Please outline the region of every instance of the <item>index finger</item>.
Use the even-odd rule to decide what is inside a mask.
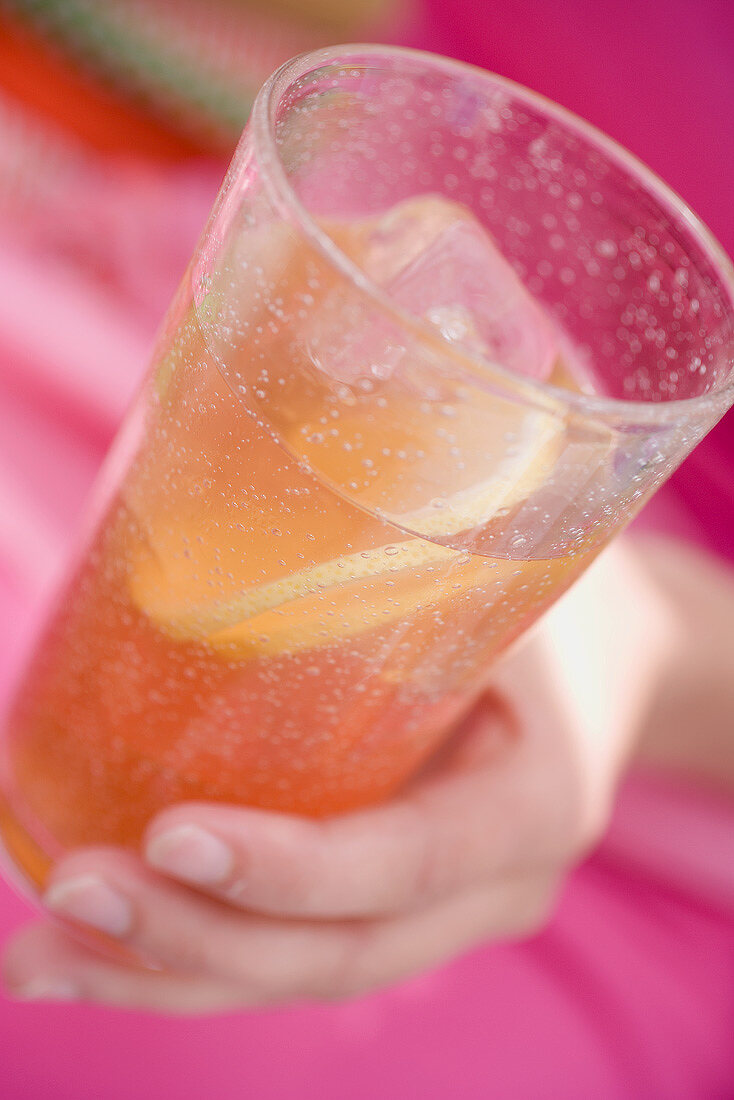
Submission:
[[[377,916],[417,908],[489,876],[516,872],[526,852],[532,850],[542,863],[546,835],[541,787],[534,781],[528,745],[520,738],[510,751],[483,762],[484,748],[497,740],[498,713],[486,705],[474,712],[468,734],[476,764],[468,768],[447,767],[420,783],[402,797],[383,806],[321,821],[254,809],[208,804],[185,804],[163,812],[149,827],[144,853],[148,863],[158,871],[247,910],[287,917],[335,919]]]

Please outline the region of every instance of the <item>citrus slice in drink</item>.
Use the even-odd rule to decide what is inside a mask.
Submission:
[[[196,640],[234,656],[270,656],[321,648],[356,637],[460,596],[492,573],[492,582],[516,572],[518,563],[467,555],[471,534],[523,504],[550,479],[559,453],[563,424],[555,415],[487,389],[465,392],[451,370],[453,348],[438,346],[440,367],[430,386],[408,352],[387,374],[368,386],[372,352],[382,347],[384,332],[366,327],[366,342],[350,341],[342,294],[333,274],[311,270],[316,261],[288,227],[276,223],[245,232],[237,255],[236,300],[225,292],[227,280],[211,281],[186,331],[193,347],[178,357],[189,363],[188,386],[196,363],[212,353],[230,386],[292,457],[265,456],[266,442],[252,430],[255,491],[248,507],[232,503],[230,455],[217,455],[250,430],[222,411],[214,446],[199,456],[195,422],[187,428],[181,418],[193,401],[178,394],[174,380],[181,372],[166,370],[160,380],[163,453],[185,455],[188,468],[177,468],[172,493],[153,504],[154,488],[131,504],[143,536],[131,553],[129,587],[136,606],[168,636]],[[437,303],[453,307],[451,295],[475,295],[489,336],[503,331],[507,317],[538,336],[531,355],[541,372],[552,353],[552,340],[532,300],[478,223],[454,204],[429,196],[403,203],[387,215],[328,228],[343,249],[387,287],[409,274],[411,310],[419,314],[417,293],[430,314]],[[289,495],[306,468],[316,479],[321,500],[300,504]],[[207,482],[206,496],[194,503],[188,481]],[[275,315],[298,319],[300,302],[312,301],[293,328]],[[201,408],[219,407],[204,390],[197,394]],[[300,362],[305,348],[322,366]],[[336,509],[346,501],[350,518]],[[350,533],[341,538],[340,521]],[[464,252],[473,262],[462,267]]]
[[[226,523],[218,521],[203,539],[190,515],[147,525],[149,535],[138,543],[133,554],[129,584],[134,603],[167,635],[182,639],[194,639],[236,657],[270,656],[320,648],[362,635],[450,600],[485,581],[495,584],[517,572],[517,561],[481,558],[419,537],[402,538],[388,544],[337,555],[261,583],[244,583],[240,589],[222,584],[222,557],[216,541],[237,539],[242,545],[232,547],[233,559],[252,554],[257,539],[259,560],[271,560],[275,573],[278,549],[277,539],[267,540],[267,521],[244,534],[226,531]],[[557,439],[541,437],[520,453],[496,475],[441,502],[443,507],[425,506],[402,516],[405,527],[445,539],[474,527],[524,501],[543,482],[557,449]]]
[[[416,540],[336,558],[252,588],[227,603],[208,598],[205,584],[194,590],[186,576],[169,576],[163,585],[160,570],[152,557],[137,563],[130,585],[134,601],[168,635],[184,639],[198,638],[214,648],[238,656],[268,656],[324,647],[369,631],[428,606],[440,598],[442,571],[439,567],[456,555],[453,551]]]

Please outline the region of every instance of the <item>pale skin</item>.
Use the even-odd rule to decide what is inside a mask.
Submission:
[[[141,855],[101,849],[73,852],[56,867],[44,901],[59,922],[39,922],[21,930],[6,949],[3,973],[7,989],[19,997],[47,1000],[79,1000],[166,1013],[213,1013],[303,1000],[347,998],[380,988],[439,964],[480,943],[523,939],[546,924],[567,873],[592,849],[605,830],[618,781],[635,755],[658,765],[680,767],[734,787],[734,739],[727,736],[734,711],[734,667],[726,642],[734,616],[734,579],[724,568],[697,552],[663,543],[613,546],[524,642],[493,671],[487,690],[428,769],[388,804],[323,822],[247,809],[201,804],[175,806],[151,822]],[[149,966],[95,951],[77,931],[99,928]]]

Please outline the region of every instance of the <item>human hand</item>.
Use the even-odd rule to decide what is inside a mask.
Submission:
[[[181,805],[162,812],[150,825],[141,856],[111,848],[73,852],[56,866],[44,898],[48,909],[72,926],[102,930],[152,966],[148,969],[101,954],[58,925],[40,923],[22,931],[6,951],[5,984],[19,995],[41,999],[79,999],[166,1012],[203,1013],[306,999],[341,998],[363,993],[433,966],[482,941],[524,937],[545,924],[565,874],[595,842],[605,827],[615,787],[663,664],[672,633],[667,611],[624,547],[614,547],[546,618],[542,626],[496,669],[489,687],[432,765],[391,803],[321,822],[258,810],[206,804]]]

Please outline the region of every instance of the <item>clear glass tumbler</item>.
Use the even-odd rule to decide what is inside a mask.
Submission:
[[[152,814],[179,799],[221,800],[316,815],[342,811],[389,796],[426,759],[483,686],[490,663],[558,597],[662,483],[734,400],[734,279],[730,262],[691,211],[638,161],[590,126],[531,92],[485,72],[422,53],[379,47],[342,47],[295,59],[275,74],[261,91],[205,231],[163,325],[149,376],[101,475],[80,553],[8,716],[0,762],[0,830],[9,856],[33,884],[41,885],[54,861],[72,846],[91,843],[136,844]]]

